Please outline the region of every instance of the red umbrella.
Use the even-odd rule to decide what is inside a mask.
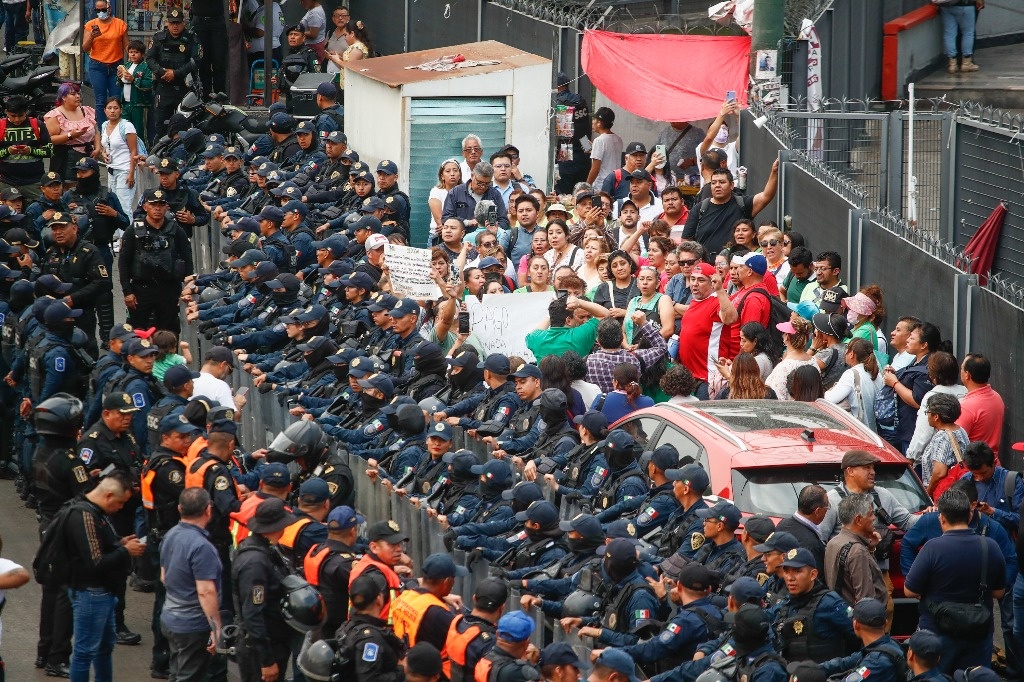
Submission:
[[[972,259],[970,272],[978,275],[980,284],[986,284],[992,265],[1003,223],[1008,210],[1005,202],[1000,202],[966,245],[964,250],[966,255]]]

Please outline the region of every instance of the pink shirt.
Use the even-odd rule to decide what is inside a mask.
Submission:
[[[975,390],[969,391],[961,401],[961,415],[956,423],[966,430],[971,441],[986,441],[998,457],[1005,410],[1004,402],[1000,395],[993,390],[989,384]]]

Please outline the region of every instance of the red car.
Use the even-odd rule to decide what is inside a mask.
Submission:
[[[888,489],[907,510],[919,514],[932,504],[908,460],[850,414],[821,399],[815,403],[768,400],[725,400],[696,402],[683,405],[663,403],[632,413],[613,425],[628,431],[649,451],[662,444],[673,443],[682,458],[691,457],[710,473],[711,486],[707,493],[732,500],[744,514],[766,514],[779,519],[795,513],[799,491],[808,484],[818,484],[829,490],[842,480],[840,465],[844,452],[859,448],[877,455],[882,461],[876,465],[876,485]],[[916,622],[916,600],[901,599],[903,576],[899,573],[898,542],[890,558],[890,576],[896,589],[897,620],[893,632],[911,632]]]

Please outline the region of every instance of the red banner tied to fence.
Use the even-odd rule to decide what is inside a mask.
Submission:
[[[589,29],[584,35],[582,46],[582,66],[596,88],[620,107],[644,118],[663,121],[688,121],[717,117],[728,91],[735,91],[741,105],[746,106],[751,40],[749,36],[721,36],[642,34],[623,34]]]

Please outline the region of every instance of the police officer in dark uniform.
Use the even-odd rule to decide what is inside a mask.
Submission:
[[[211,216],[200,200],[196,191],[183,184],[180,179],[183,164],[175,159],[166,157],[159,160],[157,170],[161,189],[170,208],[170,215],[184,231],[187,237],[191,239],[195,227],[208,224]],[[142,211],[136,211],[136,218],[142,217]]]
[[[939,669],[939,663],[943,650],[942,642],[938,635],[926,630],[918,630],[908,639],[908,650],[907,661],[913,675],[909,682],[949,682],[951,678],[942,673]]]
[[[284,533],[285,528],[296,521],[296,517],[288,512],[282,499],[273,498],[262,501],[247,524],[250,534],[239,544],[232,570],[233,594],[242,634],[237,644],[237,658],[242,682],[261,682],[268,674],[283,678],[291,653],[289,643],[293,634],[281,609],[281,602],[286,592],[281,582],[289,572],[286,562],[274,546]]]
[[[652,453],[645,452],[641,459],[641,466],[645,469],[652,486],[639,508],[634,521],[638,537],[645,538],[652,536],[665,525],[673,512],[680,506],[673,493],[674,483],[665,476],[665,472],[679,467],[679,452],[670,442],[658,446]]]
[[[347,663],[346,669],[356,682],[369,682],[376,679],[385,682],[404,682],[405,676],[399,662],[406,654],[406,647],[381,617],[387,593],[387,585],[381,573],[368,571],[356,577],[349,586],[348,591],[353,612],[349,620],[338,629],[337,635],[340,658]]]
[[[39,343],[27,348],[30,397],[23,398],[31,405],[40,403],[58,392],[70,393],[80,399],[85,395],[85,383],[86,369],[72,342],[75,327],[74,320],[82,314],[81,310],[72,309],[63,301],[51,301],[42,316],[45,333]]]
[[[78,222],[79,228],[87,239],[99,249],[105,265],[109,268],[113,266],[113,253],[110,246],[117,230],[128,228],[132,206],[122,206],[116,194],[101,184],[98,162],[94,158],[86,157],[79,160],[75,166],[77,181],[76,186],[64,193],[62,200],[67,206],[71,218]]]
[[[128,342],[123,349],[128,366],[124,374],[117,376],[110,385],[109,390],[128,393],[138,411],[133,415],[131,428],[137,442],[144,452],[149,452],[148,421],[149,413],[163,394],[160,384],[152,374],[155,358],[159,351],[148,339],[135,339]]]
[[[294,272],[298,272],[315,263],[315,250],[312,245],[316,241],[316,237],[306,221],[308,207],[303,202],[293,199],[284,204],[281,208],[284,214],[284,219],[282,223],[282,230],[291,244],[293,255],[291,267]]]
[[[37,406],[34,412],[34,425],[39,441],[34,453],[33,464],[40,538],[62,506],[70,500],[89,489],[91,483],[89,474],[84,464],[75,454],[75,444],[82,426],[83,407],[80,400],[65,393],[57,393]],[[45,669],[48,676],[68,677],[68,664],[71,652],[72,612],[66,586],[54,585],[43,585],[36,667]]]
[[[41,195],[25,209],[25,214],[32,222],[36,233],[45,244],[50,240],[43,233],[47,223],[55,212],[69,212],[69,207],[62,197],[64,193],[63,178],[57,173],[52,170],[43,175],[40,181]]]
[[[848,673],[843,682],[857,682],[869,677],[885,682],[904,682],[908,677],[910,670],[901,647],[898,643],[885,633],[886,615],[886,605],[873,598],[863,598],[854,605],[852,611],[853,629],[863,645],[860,650],[848,656],[834,658],[820,664],[827,675],[831,676]]]
[[[399,189],[398,182],[398,168],[396,162],[385,159],[378,163],[376,170],[377,184],[377,194],[385,203],[391,214],[384,224],[393,223],[401,234],[408,240],[410,236],[410,225],[411,203],[408,195]]]
[[[262,249],[277,266],[281,272],[295,273],[295,269],[293,259],[296,250],[280,227],[284,219],[284,212],[276,206],[265,206],[255,218],[260,222],[260,232],[262,236]]]
[[[765,568],[768,578],[763,584],[765,591],[765,603],[767,607],[772,607],[788,596],[788,591],[784,577],[784,569],[781,565],[789,551],[801,547],[798,539],[790,533],[783,531],[775,531],[762,543],[753,548],[760,553],[765,564]]]
[[[166,192],[162,189],[146,190],[143,199],[144,218],[134,220],[130,228],[124,234],[118,263],[121,286],[129,313],[129,323],[138,328],[157,326],[180,334],[178,302],[184,277],[193,272],[192,252],[186,233],[174,220],[167,217],[169,206]]]
[[[593,497],[609,474],[608,464],[603,455],[603,439],[607,434],[608,420],[602,412],[595,410],[589,410],[585,413],[574,417],[573,422],[579,431],[581,443],[568,454],[567,463],[561,472],[544,474],[546,484],[564,499],[575,500],[581,498],[589,499]]]
[[[286,172],[288,177],[300,176],[303,180],[314,175],[327,161],[327,157],[321,146],[319,136],[313,122],[308,120],[302,120],[296,126],[294,132],[300,149],[291,157],[286,159],[282,165],[281,170]],[[299,194],[294,198],[299,198]]]
[[[147,414],[146,421],[148,440],[148,446],[147,450],[151,452],[159,446],[160,440],[159,426],[161,419],[175,410],[183,410],[193,396],[193,380],[199,377],[199,373],[194,372],[185,365],[175,365],[166,370],[163,381],[163,388],[166,393],[162,396],[154,396],[155,402]]]
[[[138,482],[142,462],[143,450],[130,430],[133,414],[138,411],[128,394],[120,392],[111,392],[103,398],[101,419],[87,428],[77,447],[78,456],[94,475],[98,475],[110,467],[122,472],[132,481]],[[125,580],[118,580],[115,595],[119,598],[115,614],[115,623],[118,643],[131,645],[141,643],[141,636],[127,629],[124,618],[126,579],[124,575]],[[136,512],[140,499],[135,495],[116,513],[111,516],[111,522],[120,537],[133,536]]]
[[[156,135],[161,136],[167,133],[167,122],[188,90],[185,80],[187,75],[197,73],[200,56],[200,44],[195,35],[186,29],[184,12],[179,8],[171,8],[165,17],[166,27],[154,35],[152,44],[146,54],[146,62],[155,77],[154,87],[156,98],[153,114],[156,121]]]
[[[562,468],[568,463],[568,455],[580,442],[579,434],[568,421],[567,402],[565,394],[559,389],[550,388],[543,390],[536,402],[539,409],[539,414],[544,426],[540,432],[536,442],[529,452],[513,459],[514,464],[521,465],[521,461],[526,461],[525,468],[528,479],[534,472],[547,473]]]
[[[327,133],[323,140],[326,159],[316,172],[308,176],[309,182],[305,185],[303,201],[310,204],[332,203],[340,199],[344,192],[348,183],[348,166],[344,161],[343,156],[347,138],[343,132],[337,130]]]
[[[711,484],[707,473],[699,464],[691,463],[679,469],[671,469],[665,472],[666,478],[673,481],[673,493],[680,505],[671,515],[663,528],[658,540],[660,556],[669,557],[678,552],[687,558],[691,558],[704,542],[703,531],[703,520],[696,514],[699,510],[708,508],[702,494]]]
[[[775,530],[775,525],[771,518],[761,513],[744,519],[740,541],[746,553],[747,561],[735,567],[729,574],[724,576],[722,580],[722,588],[739,577],[745,576],[753,578],[763,585],[767,583],[769,577],[762,553],[755,548],[768,539]]]
[[[567,194],[571,192],[576,183],[586,180],[591,166],[589,153],[583,150],[582,141],[586,138],[589,151],[589,138],[592,133],[592,122],[588,103],[582,96],[569,90],[570,80],[565,72],[558,72],[556,87],[556,105],[573,107],[572,160],[558,161],[559,180],[555,188],[556,193]]]
[[[235,146],[226,146],[223,155],[226,173],[217,187],[217,195],[224,198],[232,198],[244,196],[250,189],[250,183],[248,175],[242,167],[243,150]]]
[[[331,510],[326,519],[328,534],[327,540],[314,546],[304,557],[302,569],[307,582],[318,589],[323,596],[327,606],[327,617],[320,631],[313,634],[313,640],[332,637],[347,619],[349,604],[349,580],[352,564],[360,557],[355,548],[358,537],[358,529],[366,520],[349,506],[343,505]]]
[[[560,523],[558,511],[553,504],[544,500],[537,500],[528,509],[516,515],[516,520],[525,524],[523,542],[509,551],[507,561],[496,561],[491,565],[508,565],[510,570],[503,571],[502,577],[511,580],[520,580],[533,571],[547,567],[560,559],[569,552]]]
[[[648,491],[647,482],[639,468],[637,460],[640,447],[629,433],[621,429],[613,429],[605,440],[604,451],[605,457],[609,464],[610,474],[594,497],[594,508],[601,510],[597,515],[599,520],[606,523],[614,520],[623,514],[636,510],[642,503]]]
[[[707,509],[699,511],[698,515],[704,520],[704,532],[705,542],[694,555],[693,560],[702,564],[721,575],[726,575],[743,565],[746,559],[746,553],[741,543],[735,538],[735,532],[742,520],[742,516],[738,508],[728,501],[722,500]],[[663,571],[668,575],[678,572],[672,559],[678,559],[678,554],[662,563]]]
[[[107,385],[116,375],[124,370],[124,358],[121,351],[124,344],[129,340],[137,338],[131,325],[125,324],[120,324],[112,327],[106,337],[107,341],[105,345],[107,351],[96,362],[92,369],[89,379],[89,391],[87,396],[85,420],[88,424],[99,420],[103,396],[107,391]]]
[[[46,225],[51,230],[54,243],[46,252],[41,267],[43,273],[55,275],[71,286],[64,300],[73,306],[83,310],[83,315],[78,318],[77,326],[89,336],[88,349],[93,356],[98,355],[96,321],[98,312],[100,319],[99,337],[105,339],[114,323],[113,310],[112,283],[109,271],[96,246],[78,237],[78,224],[69,213],[55,212]]]
[[[297,124],[296,120],[286,112],[277,112],[271,116],[269,123],[269,132],[273,147],[268,155],[268,161],[278,167],[297,153],[300,149],[294,130]]]
[[[788,551],[782,565],[789,596],[771,609],[773,624],[782,654],[787,660],[812,660],[819,663],[848,653],[856,639],[851,618],[853,610],[839,595],[817,580],[818,573],[813,555],[808,549],[801,548]]]

